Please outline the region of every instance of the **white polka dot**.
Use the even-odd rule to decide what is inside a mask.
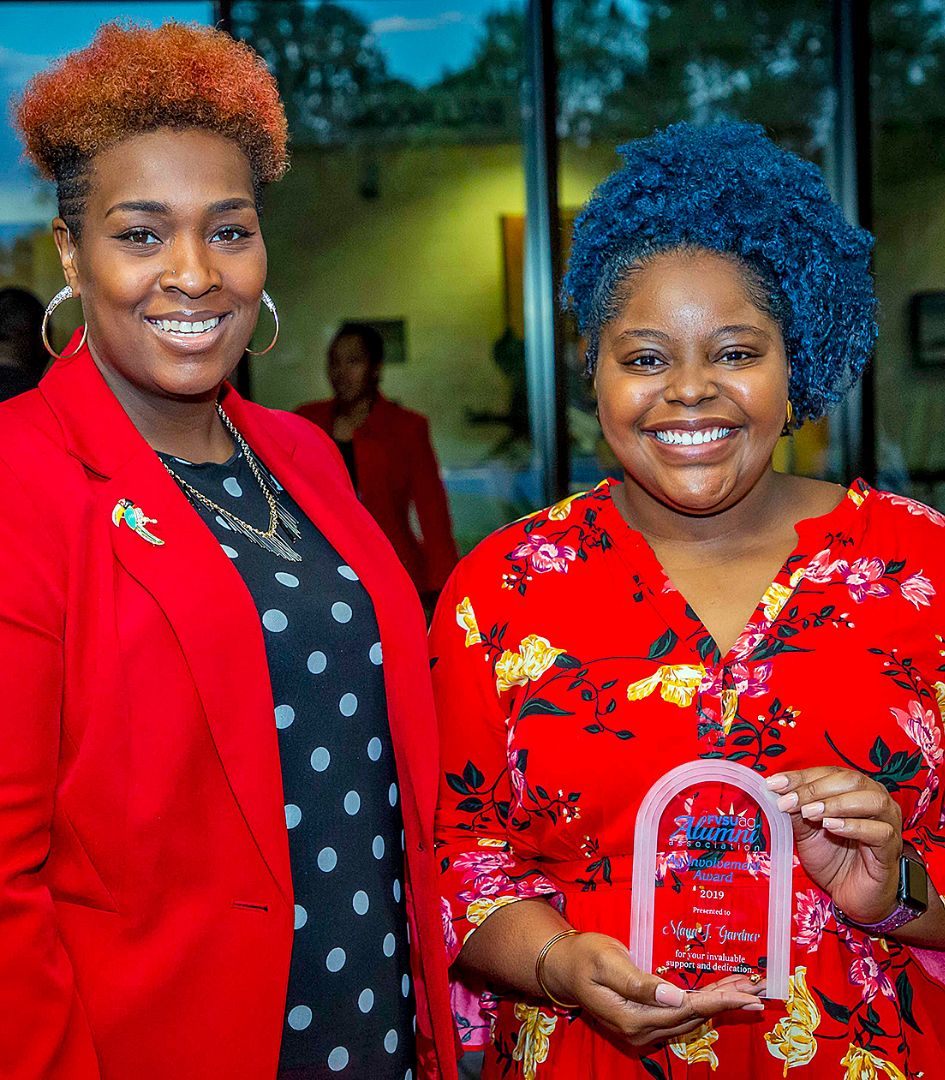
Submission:
[[[345,693],[339,701],[339,709],[342,715],[346,717],[353,716],[358,707],[358,700],[355,694],[351,693]]]
[[[320,674],[327,668],[327,657],[323,652],[316,650],[311,653],[308,658],[307,663],[308,670],[314,674]]]
[[[372,850],[374,857],[378,860],[382,859],[385,853],[385,842],[382,836],[376,835],[372,843]]]
[[[377,737],[373,737],[369,742],[367,746],[367,753],[370,760],[375,762],[379,760],[382,752],[382,745],[381,740]]]
[[[262,615],[262,623],[265,628],[271,632],[279,632],[284,631],[288,624],[288,620],[284,613],[276,609],[269,609]]]
[[[396,783],[392,783],[389,788],[389,792],[388,796],[391,807],[395,807],[397,805],[398,797],[398,791]]]
[[[347,1049],[343,1047],[336,1047],[330,1053],[328,1057],[328,1065],[331,1070],[338,1073],[347,1067],[349,1060],[349,1055]]]
[[[233,497],[240,497],[242,494],[242,489],[238,481],[235,477],[228,477],[224,480],[223,485],[224,489]]]
[[[220,515],[216,515],[215,520],[218,525],[225,529],[230,530],[230,526],[226,519]]]
[[[353,816],[357,814],[361,807],[361,797],[357,791],[352,790],[347,793],[343,803],[345,811],[349,816]]]
[[[238,552],[230,546],[221,543],[221,549],[230,559],[234,559],[238,558]]]
[[[291,829],[297,826],[301,820],[302,814],[300,808],[294,804],[285,804],[285,819],[287,828]]]
[[[408,975],[404,974],[402,977],[401,986],[401,991],[402,995],[405,999],[409,996],[410,990],[410,980]]]
[[[411,1068],[408,1068],[405,1073],[404,1080],[413,1080],[413,1072]]]
[[[393,883],[392,891],[395,902],[399,903],[401,899],[401,884],[399,880],[395,879]]]
[[[376,642],[371,647],[369,651],[369,658],[372,664],[378,666],[382,664],[383,660],[383,652],[381,642]]]
[[[298,578],[291,574],[283,572],[277,572],[274,576],[279,583],[290,588],[297,588],[300,583]]]
[[[335,602],[331,608],[332,617],[338,622],[344,624],[349,622],[352,617],[352,610],[350,606],[343,602]]]
[[[301,1005],[293,1007],[288,1014],[287,1021],[289,1025],[293,1030],[300,1031],[305,1030],[311,1023],[313,1015],[311,1009],[307,1006]]]
[[[323,772],[330,766],[331,756],[329,750],[321,745],[313,751],[311,757],[311,766],[317,772]]]
[[[358,1000],[358,1007],[362,1013],[367,1014],[373,1008],[375,997],[372,989],[366,988],[360,993]]]
[[[326,966],[329,971],[334,972],[340,971],[344,967],[347,958],[344,949],[337,947],[329,951],[326,961]]]
[[[368,895],[364,890],[360,890],[354,894],[352,902],[355,913],[359,915],[365,915],[369,909],[370,904]]]
[[[278,705],[274,711],[276,725],[278,729],[284,729],[290,726],[294,722],[295,716],[295,712],[292,706],[288,705]]]
[[[400,842],[401,850],[405,852],[405,832],[402,828],[400,835]]]
[[[390,1054],[392,1054],[396,1051],[398,1043],[398,1036],[396,1030],[390,1029],[385,1036],[384,1043],[385,1050]]]
[[[318,853],[317,860],[318,867],[324,872],[331,872],[337,864],[337,855],[334,849],[330,847],[325,847]]]
[[[337,568],[338,574],[344,578],[351,581],[358,581],[359,579],[355,571],[350,566],[342,565]]]
[[[393,956],[396,948],[396,942],[393,933],[388,933],[385,937],[383,943],[383,951],[385,956],[389,958]]]
[[[308,914],[306,910],[303,906],[296,904],[294,907],[294,929],[298,930],[306,925],[308,918]]]

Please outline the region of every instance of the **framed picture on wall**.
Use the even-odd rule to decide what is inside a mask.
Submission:
[[[912,294],[909,301],[909,323],[910,343],[913,362],[917,367],[926,369],[937,368],[945,368],[945,291],[927,291]]]

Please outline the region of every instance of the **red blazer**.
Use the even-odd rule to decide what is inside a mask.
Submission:
[[[378,396],[365,423],[354,434],[354,451],[359,497],[387,536],[420,592],[438,592],[444,585],[458,558],[450,520],[448,504],[430,437],[428,422],[424,416]],[[302,404],[296,411],[331,435],[334,421],[334,401],[330,399]],[[418,538],[410,522],[411,505],[415,509],[422,535]]]
[[[271,1080],[276,1072],[293,930],[293,897],[273,704],[260,620],[241,577],[127,417],[84,349],[77,358],[56,364],[37,389],[0,406],[0,1076],[9,1080]],[[432,844],[437,758],[423,616],[413,588],[386,540],[353,494],[340,458],[324,435],[296,418],[249,404],[228,388],[224,407],[239,430],[366,585],[375,605],[384,651],[386,688],[402,798],[412,965],[417,999],[421,1077],[455,1077],[454,1046]],[[149,527],[166,542],[158,548],[111,521],[112,508],[126,497],[158,521]]]

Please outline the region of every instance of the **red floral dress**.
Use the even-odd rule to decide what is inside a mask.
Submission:
[[[690,759],[725,757],[762,773],[828,764],[858,769],[887,786],[902,807],[906,838],[924,855],[933,882],[945,883],[942,717],[945,700],[945,516],[907,499],[874,491],[858,480],[832,513],[798,523],[799,542],[726,657],[664,573],[647,542],[619,516],[607,483],[494,533],[458,566],[441,599],[432,631],[433,674],[441,723],[443,767],[437,833],[442,880],[444,930],[451,958],[497,906],[543,895],[576,927],[628,940],[634,824],[641,799],[661,774]],[[838,925],[828,899],[795,863],[790,991],[786,1001],[768,1001],[764,1012],[722,1019],[681,1040],[635,1052],[605,1037],[578,1011],[559,1010],[544,1001],[453,991],[460,1036],[470,1048],[486,1044],[484,1077],[567,1078],[787,1077],[865,1080],[943,1076],[945,1013],[944,954],[917,950]]]

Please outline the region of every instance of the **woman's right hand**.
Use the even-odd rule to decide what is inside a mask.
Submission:
[[[545,988],[560,1001],[575,1002],[594,1016],[600,1024],[635,1046],[681,1037],[697,1029],[713,1016],[736,1010],[759,1011],[765,1007],[758,997],[761,987],[753,986],[745,976],[730,976],[704,989],[688,992],[655,976],[645,973],[631,963],[627,948],[614,938],[602,934],[586,932],[569,936],[556,943],[545,958],[542,971]]]

